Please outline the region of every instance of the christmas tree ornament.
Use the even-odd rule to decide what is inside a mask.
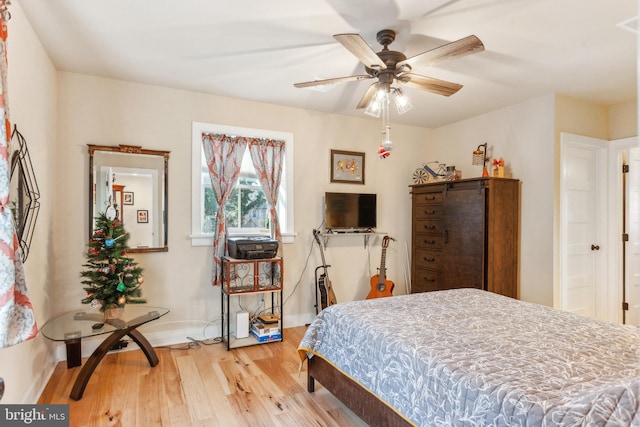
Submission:
[[[96,309],[100,307],[100,303],[97,299],[93,299],[90,304],[90,306],[92,309]]]
[[[387,150],[384,147],[382,143],[381,143],[378,149],[378,154],[381,159],[384,159],[388,157],[391,153]]]
[[[143,284],[144,282],[144,276],[140,275],[139,275],[137,279],[137,283],[139,284]]]
[[[124,305],[126,302],[126,297],[124,296],[120,296],[122,297],[119,297],[118,301],[118,305]]]
[[[109,206],[106,211],[105,215],[107,219],[112,220],[113,220],[116,218],[117,214],[116,210],[113,206]]]
[[[123,292],[126,288],[125,284],[123,282],[119,282],[117,285],[116,290],[120,292]]]
[[[114,238],[109,238],[105,240],[105,244],[107,247],[111,247],[115,245],[115,243],[117,240],[127,236],[127,234],[126,233]]]

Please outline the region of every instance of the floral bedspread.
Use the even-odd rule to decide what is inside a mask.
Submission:
[[[369,390],[418,426],[610,426],[640,425],[640,329],[596,320],[474,289],[456,289],[375,299],[334,305],[323,310],[310,325],[299,346],[301,357],[322,357]]]

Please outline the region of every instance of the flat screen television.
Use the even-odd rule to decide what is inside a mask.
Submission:
[[[377,217],[376,194],[350,193],[345,193],[325,192],[325,228],[329,230],[366,230],[375,228]]]

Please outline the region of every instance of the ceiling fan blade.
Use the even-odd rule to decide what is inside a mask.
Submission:
[[[451,59],[458,58],[484,50],[484,45],[474,34],[461,39],[441,46],[406,59],[397,63],[395,67],[400,68],[404,65],[409,65],[411,68],[422,65],[433,65],[444,62]]]
[[[318,86],[335,84],[344,82],[361,80],[373,78],[368,75],[353,75],[355,76],[350,76],[335,78],[316,80],[307,82],[295,83],[294,86],[298,88],[302,88],[309,87]]]
[[[340,43],[365,65],[365,67],[383,70],[387,68],[384,62],[359,34],[350,33],[348,34],[338,34],[333,37]]]
[[[356,108],[359,109],[365,108],[368,106],[378,90],[379,84],[380,83],[376,82],[369,86],[368,90],[365,93],[359,102]]]
[[[433,78],[411,73],[405,73],[397,77],[397,81],[408,86],[431,92],[445,96],[449,96],[454,94],[463,87],[462,85],[438,79]]]

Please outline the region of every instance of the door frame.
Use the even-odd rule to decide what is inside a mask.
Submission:
[[[638,136],[609,141],[609,154],[608,177],[609,181],[608,192],[609,218],[608,224],[610,225],[608,245],[613,250],[609,251],[608,263],[611,273],[609,277],[611,285],[608,290],[610,299],[614,312],[611,320],[617,323],[622,323],[622,310],[623,296],[622,289],[623,277],[625,273],[622,269],[622,264],[621,260],[623,255],[622,250],[623,215],[621,201],[624,196],[622,189],[622,173],[621,169],[622,161],[622,151],[631,149],[638,146]],[[631,184],[627,179],[627,185]]]
[[[571,145],[598,151],[600,155],[596,165],[597,181],[601,184],[599,190],[603,192],[603,208],[601,212],[604,216],[602,230],[605,235],[603,241],[607,246],[605,280],[606,286],[603,291],[603,304],[597,307],[598,317],[617,323],[622,323],[622,278],[623,274],[621,261],[622,253],[622,186],[621,155],[623,150],[638,146],[638,137],[632,137],[609,141],[567,133],[561,133],[560,144],[560,249],[560,281],[554,288],[554,307],[562,309],[565,282],[566,243],[565,225],[567,217],[564,174],[566,147]]]

